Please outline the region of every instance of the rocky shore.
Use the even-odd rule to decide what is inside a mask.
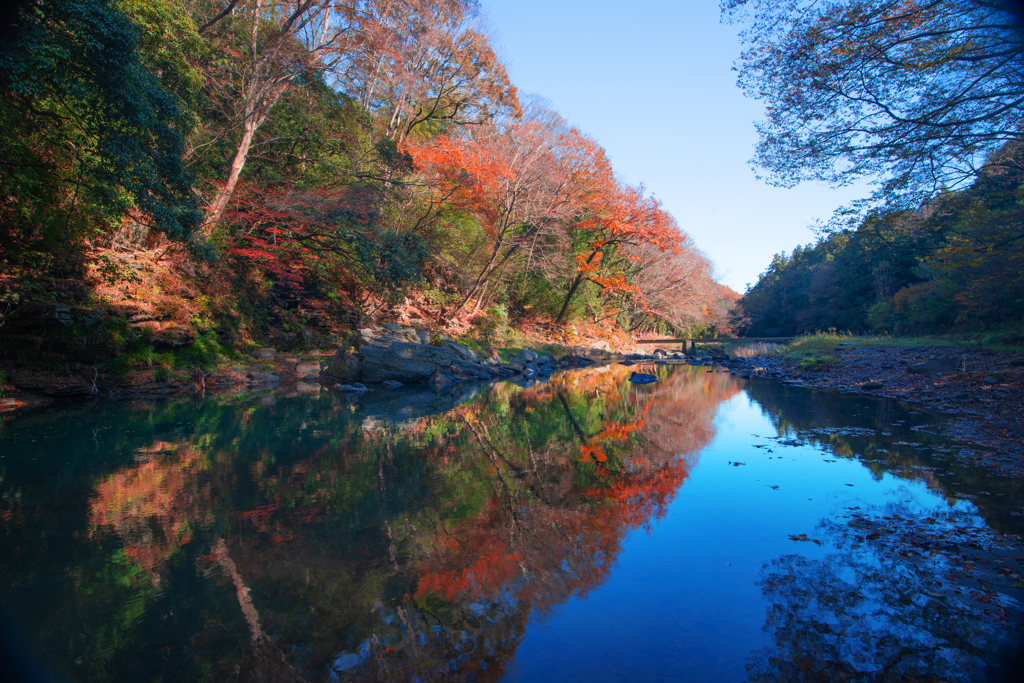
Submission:
[[[954,416],[941,428],[947,436],[975,447],[961,450],[961,458],[1007,476],[1024,476],[1024,358],[1021,354],[965,347],[931,347],[861,346],[838,346],[830,355],[831,359],[812,369],[801,368],[797,362],[772,361],[769,365],[777,377],[793,384],[886,396]]]
[[[435,404],[421,389],[469,398],[464,386],[497,381],[511,381],[525,387],[550,375],[556,369],[611,362],[623,358],[599,342],[593,347],[573,346],[560,348],[558,356],[524,349],[507,361],[502,361],[495,350],[483,355],[451,339],[422,329],[385,325],[359,330],[353,344],[334,351],[314,351],[301,354],[280,353],[276,348],[254,349],[245,360],[230,362],[210,373],[197,369],[162,381],[150,371],[134,371],[118,377],[103,373],[93,366],[83,366],[70,373],[8,369],[6,393],[0,397],[0,414],[66,400],[157,398],[176,395],[208,395],[277,390],[284,395],[299,394],[313,395],[327,390],[353,395],[404,388],[406,397],[423,394],[421,404]]]
[[[1004,475],[1024,476],[1024,358],[1019,354],[972,348],[840,345],[830,353],[810,362],[776,358],[736,358],[714,350],[694,356],[659,348],[650,353],[615,354],[599,341],[591,347],[564,347],[559,354],[524,349],[506,362],[490,348],[483,355],[451,339],[416,328],[387,325],[360,330],[355,345],[334,351],[317,351],[301,354],[280,353],[274,348],[257,349],[243,362],[231,363],[210,374],[197,370],[169,381],[157,381],[151,372],[136,372],[120,377],[105,376],[89,366],[71,375],[13,370],[7,373],[8,392],[0,398],[0,413],[66,400],[98,398],[117,399],[252,392],[273,390],[280,395],[317,395],[326,390],[360,397],[379,405],[382,419],[396,420],[442,410],[469,398],[488,382],[509,381],[525,387],[544,379],[557,369],[600,363],[645,364],[682,364],[708,366],[746,379],[764,377],[796,386],[817,387],[889,397],[953,415],[942,427],[946,435],[971,446],[962,450],[960,457]]]

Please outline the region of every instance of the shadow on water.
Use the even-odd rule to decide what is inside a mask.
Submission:
[[[0,422],[0,598],[24,638],[52,671],[78,681],[184,680],[492,681],[501,680],[531,624],[546,620],[557,606],[586,598],[607,582],[631,532],[653,528],[668,510],[716,434],[715,415],[745,388],[777,426],[776,447],[789,440],[865,464],[877,476],[922,481],[949,502],[972,502],[925,528],[916,509],[857,512],[863,528],[826,516],[816,532],[832,553],[814,560],[795,553],[769,560],[758,578],[773,645],[749,654],[748,672],[755,680],[888,680],[889,673],[917,675],[922,665],[974,672],[996,641],[943,574],[963,570],[950,547],[1003,542],[999,531],[1019,528],[1012,501],[1020,492],[1013,482],[991,481],[956,463],[944,441],[918,428],[935,420],[889,403],[754,383],[695,368],[658,366],[659,382],[639,387],[627,382],[630,368],[610,366],[560,374],[534,385],[462,386],[447,394],[407,389],[352,398],[290,391],[189,402],[98,404],[38,412]],[[927,541],[934,534],[934,556],[905,561],[892,539]],[[871,545],[883,513],[915,521],[879,537],[889,546]],[[991,628],[1004,627],[1010,607],[999,602]]]

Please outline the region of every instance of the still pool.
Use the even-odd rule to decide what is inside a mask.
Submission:
[[[57,681],[786,681],[1015,680],[1024,590],[1024,492],[1019,480],[998,478],[960,462],[960,445],[937,435],[944,417],[881,398],[791,387],[687,366],[652,366],[660,381],[639,387],[627,381],[631,368],[610,366],[558,373],[545,383],[457,388],[454,394],[381,389],[356,399],[290,390],[196,400],[76,405],[9,417],[0,424],[0,600],[8,632],[7,647],[28,670]]]

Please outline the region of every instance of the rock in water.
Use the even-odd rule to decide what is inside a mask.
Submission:
[[[633,372],[628,380],[636,384],[648,384],[657,381],[657,377],[653,375],[644,373]]]
[[[421,344],[396,342],[386,349],[375,347],[364,347],[359,354],[362,356],[361,375],[363,381],[382,382],[389,379],[407,384],[429,382],[436,369],[445,374],[457,374],[460,379],[489,380],[492,374],[488,366],[464,359],[458,351],[453,349]]]
[[[966,355],[937,358],[926,362],[907,366],[905,371],[912,374],[933,374],[945,372],[957,372],[964,371],[966,366]]]

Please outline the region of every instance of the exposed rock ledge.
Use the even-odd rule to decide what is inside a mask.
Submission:
[[[526,349],[505,364],[496,358],[483,358],[473,350],[445,336],[431,336],[425,331],[395,326],[384,326],[360,330],[358,351],[339,350],[326,366],[321,376],[326,379],[380,383],[388,381],[410,384],[429,384],[441,386],[462,381],[487,381],[495,379],[508,379],[519,376],[528,379],[547,376],[557,367],[577,367],[582,364],[614,361],[622,356],[597,348],[573,347],[561,360]]]

